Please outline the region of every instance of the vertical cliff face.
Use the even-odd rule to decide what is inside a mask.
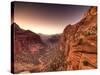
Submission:
[[[83,69],[93,69],[97,68],[97,8],[95,7],[91,7],[84,15],[82,20],[74,25],[67,25],[67,26],[64,30],[62,35],[61,40],[60,50],[64,51],[65,61],[63,61],[67,63],[66,68],[66,70],[76,70],[80,69],[78,70]]]
[[[28,70],[35,68],[33,67],[34,63],[36,65],[40,63],[38,60],[38,59],[40,55],[39,53],[41,48],[44,47],[44,44],[41,39],[39,35],[29,30],[25,30],[20,28],[16,23],[13,23],[11,26],[11,30],[13,34],[12,33],[12,37],[13,35],[12,40],[13,38],[12,43],[13,47],[12,48],[12,58],[13,56],[12,61],[12,65],[13,69],[11,70],[15,73],[19,73],[18,72],[26,70],[26,71],[30,71]]]
[[[13,23],[11,26],[11,27],[14,32],[13,37],[14,35],[14,51],[17,52],[18,52],[22,50],[26,50],[24,49],[29,50],[31,49],[29,49],[32,45],[33,44],[42,44],[43,43],[40,37],[40,36],[35,33],[30,31],[31,30],[24,30],[19,27],[16,23]]]

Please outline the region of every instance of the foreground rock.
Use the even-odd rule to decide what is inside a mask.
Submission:
[[[66,67],[66,70],[74,70],[93,69],[97,68],[97,9],[96,7],[92,7],[88,10],[89,11],[84,14],[86,15],[84,15],[82,20],[74,25],[69,25],[65,28],[63,33],[62,36],[61,41],[60,50],[64,52],[65,60],[64,62],[68,64],[64,67]]]

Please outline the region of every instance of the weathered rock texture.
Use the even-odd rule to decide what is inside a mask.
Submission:
[[[19,27],[16,23],[14,23],[11,25],[12,33],[13,31],[12,37],[13,35],[12,42],[12,57],[11,55],[12,59],[12,69],[13,67],[12,71],[13,73],[17,73],[23,71],[30,71],[28,70],[35,68],[33,67],[35,63],[36,66],[37,65],[41,62],[38,61],[39,56],[40,56],[39,52],[39,48],[40,50],[42,46],[43,48],[43,43],[39,35],[35,33],[30,31],[31,30],[24,30]]]
[[[63,61],[67,64],[66,66],[66,70],[74,70],[93,69],[97,68],[97,7],[91,7],[84,15],[82,20],[74,25],[67,25],[67,26],[64,30],[62,35],[61,40],[60,50],[64,51],[65,61]]]

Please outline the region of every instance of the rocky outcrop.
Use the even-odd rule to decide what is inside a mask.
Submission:
[[[38,59],[40,55],[39,53],[41,48],[42,48],[44,44],[41,39],[39,35],[35,33],[30,31],[31,30],[26,30],[22,29],[15,23],[14,22],[11,26],[12,36],[12,60],[11,58],[12,62],[12,73],[17,73],[23,71],[28,71],[34,68],[33,67],[33,66],[39,64],[40,62],[39,63]]]
[[[84,15],[84,17],[95,15],[97,14],[97,7],[92,6]]]
[[[11,27],[14,32],[13,34],[14,38],[14,51],[28,50],[30,50],[30,47],[32,47],[32,45],[36,44],[42,44],[43,43],[39,35],[29,30],[24,30],[19,27],[16,23],[13,23],[11,26]],[[36,46],[37,45],[35,45],[35,46]]]
[[[79,22],[74,25],[66,25],[68,26],[64,29],[61,39],[60,50],[64,52],[65,60],[64,62],[66,63],[66,67],[65,65],[66,69],[64,70],[74,70],[89,69],[93,69],[97,68],[97,7],[91,7],[84,15],[83,19]]]

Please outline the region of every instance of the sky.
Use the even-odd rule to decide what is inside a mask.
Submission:
[[[17,24],[22,28],[26,30],[30,30],[36,33],[49,34],[47,35],[56,34],[62,33],[65,27],[69,24],[74,24],[81,20],[84,14],[90,7],[88,6],[71,5],[53,4],[39,3],[27,2],[14,2],[14,22]]]

